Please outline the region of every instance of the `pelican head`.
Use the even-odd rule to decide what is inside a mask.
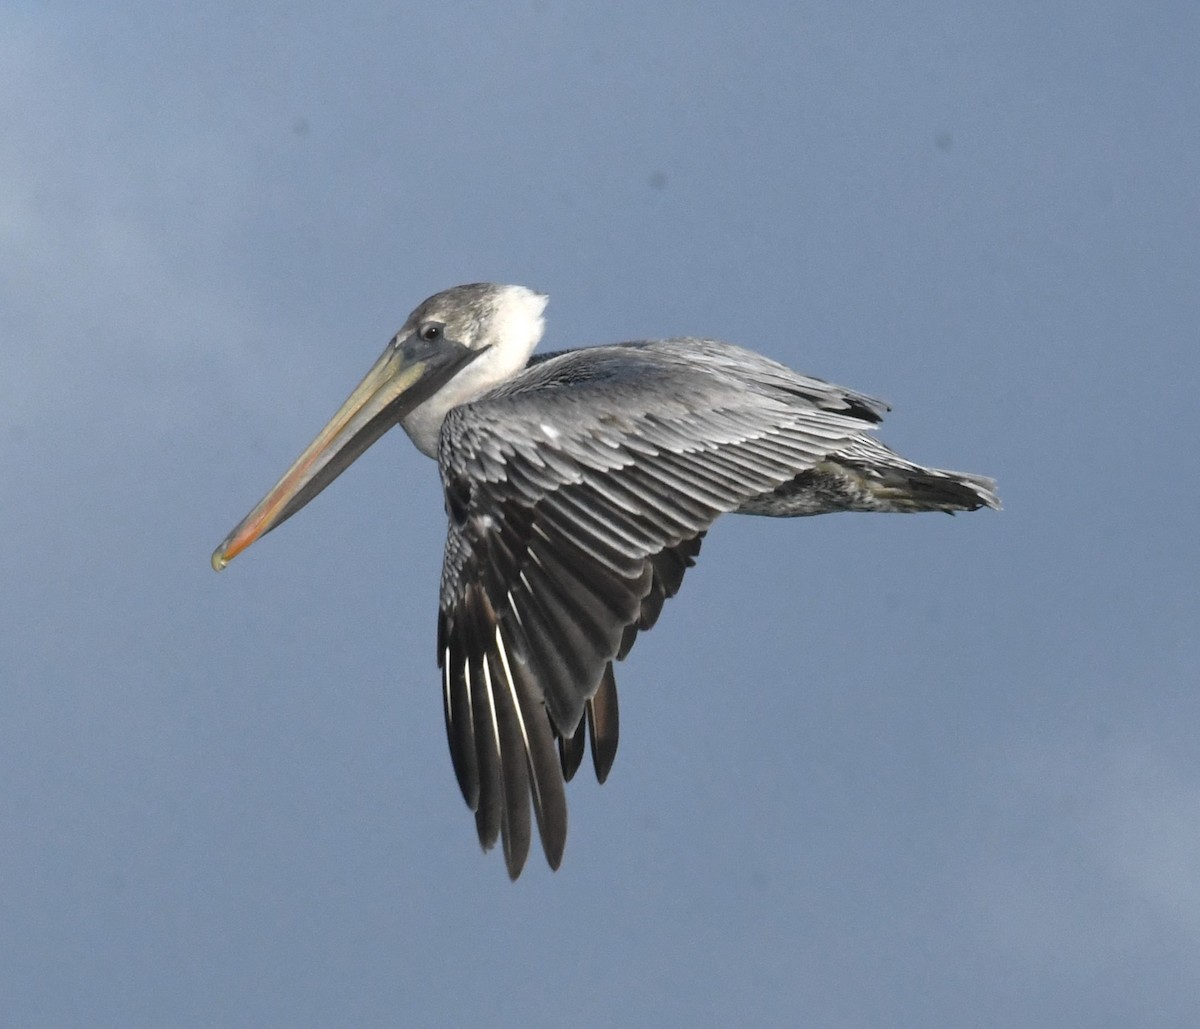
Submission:
[[[520,286],[478,283],[458,286],[433,295],[418,306],[384,349],[383,354],[323,429],[279,481],[212,554],[212,566],[219,571],[241,551],[306,505],[391,427],[399,422],[421,452],[435,457],[439,430],[449,409],[468,402],[522,369],[542,336],[547,295]]]

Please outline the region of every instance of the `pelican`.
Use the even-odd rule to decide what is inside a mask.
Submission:
[[[438,461],[448,519],[437,633],[446,730],[455,774],[485,852],[501,839],[508,875],[518,878],[531,848],[531,809],[548,864],[559,868],[568,831],[564,785],[581,765],[587,739],[597,780],[606,780],[618,746],[618,708],[613,666],[657,620],[665,600],[675,595],[711,524],[724,512],[789,517],[843,511],[964,511],[1000,507],[993,479],[920,466],[902,458],[871,435],[889,406],[869,396],[801,374],[754,352],[710,339],[684,338],[620,343],[532,356],[543,334],[546,295],[521,286],[475,283],[440,292],[417,306],[359,385],[287,472],[212,554],[215,570],[305,506],[394,424],[400,424],[418,450]]]

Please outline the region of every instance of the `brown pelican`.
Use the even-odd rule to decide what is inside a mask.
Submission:
[[[966,511],[999,506],[992,479],[911,464],[870,435],[888,407],[876,399],[793,371],[756,353],[714,340],[687,338],[624,343],[536,356],[547,296],[518,285],[470,284],[437,293],[416,308],[356,389],[306,450],[212,555],[217,571],[258,538],[301,509],[397,422],[420,451],[438,460],[449,524],[441,581],[437,644],[451,759],[485,851],[501,838],[509,876],[518,878],[531,844],[530,802],[548,863],[559,867],[568,830],[564,787],[581,763],[587,733],[597,779],[605,781],[617,748],[618,714],[613,662],[627,656],[639,631],[649,629],[692,565],[708,527],[724,512],[792,517],[839,511]]]

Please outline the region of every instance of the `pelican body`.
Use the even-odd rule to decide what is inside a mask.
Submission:
[[[844,511],[967,511],[1000,506],[992,479],[910,464],[871,435],[888,408],[877,399],[795,372],[754,352],[714,340],[687,338],[622,343],[532,357],[543,332],[546,295],[514,285],[469,284],[435,294],[415,309],[367,375],[309,447],[212,555],[216,570],[309,502],[388,429],[399,423],[419,450],[439,462],[448,519],[437,636],[447,734],[455,773],[485,851],[501,839],[509,876],[519,877],[532,840],[531,807],[548,864],[559,867],[568,830],[564,785],[581,765],[587,737],[598,781],[608,776],[618,744],[618,708],[613,666],[656,621],[666,599],[675,596],[709,526],[724,512],[788,517]]]

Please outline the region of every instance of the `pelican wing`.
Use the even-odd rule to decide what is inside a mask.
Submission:
[[[441,588],[438,646],[450,749],[458,780],[486,849],[502,838],[509,874],[515,879],[525,863],[531,838],[530,798],[548,861],[557,868],[565,843],[567,815],[563,782],[582,760],[584,715],[591,731],[596,774],[603,781],[616,750],[617,712],[612,662],[627,655],[639,630],[649,629],[698,553],[702,536],[717,516],[796,478],[879,421],[886,406],[868,397],[796,373],[749,351],[716,342],[687,339],[576,350],[542,360],[475,402],[449,411],[440,433],[439,454],[449,525]]]

